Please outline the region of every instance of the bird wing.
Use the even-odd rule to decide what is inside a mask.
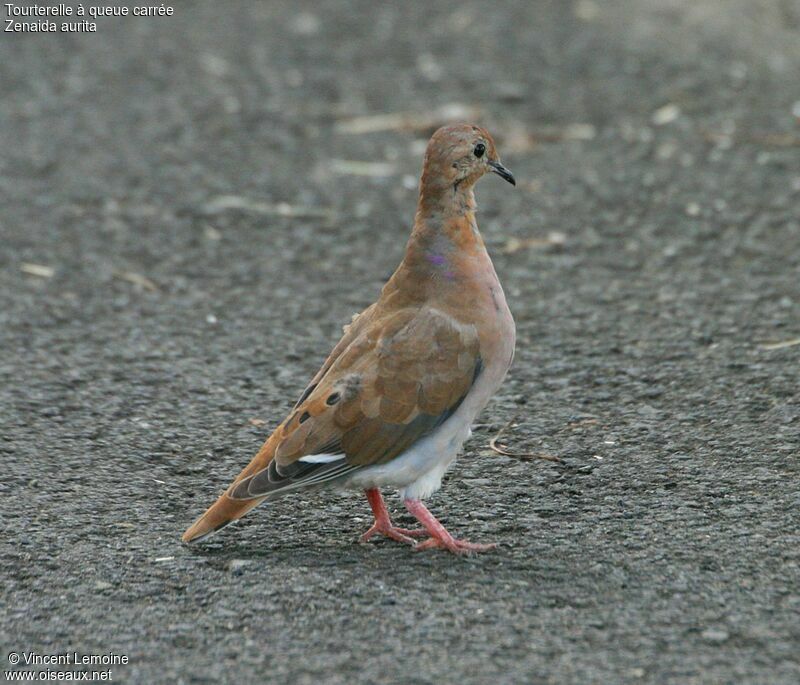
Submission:
[[[258,498],[282,491],[315,485],[340,477],[365,466],[387,463],[446,420],[460,405],[481,370],[480,346],[475,325],[461,323],[441,311],[426,306],[403,309],[381,317],[359,316],[352,325],[351,329],[303,394],[290,415],[273,433],[274,457],[266,467],[238,481],[227,494],[238,500]]]

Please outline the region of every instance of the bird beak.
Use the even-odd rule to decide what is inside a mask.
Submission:
[[[488,164],[491,168],[493,173],[495,173],[508,182],[515,186],[516,184],[513,174],[500,163],[489,159]]]

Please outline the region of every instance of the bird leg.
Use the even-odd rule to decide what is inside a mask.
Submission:
[[[458,555],[465,555],[487,551],[496,547],[496,543],[485,544],[473,543],[463,540],[455,539],[424,505],[421,501],[413,499],[405,499],[404,503],[409,512],[423,525],[431,537],[427,540],[415,545],[414,549],[419,551],[429,549],[441,548]]]
[[[377,487],[365,490],[365,493],[375,518],[375,521],[371,528],[361,536],[360,542],[367,542],[374,534],[378,533],[397,541],[413,545],[416,544],[412,538],[422,536],[426,534],[425,530],[412,530],[396,527],[391,520],[380,491]]]

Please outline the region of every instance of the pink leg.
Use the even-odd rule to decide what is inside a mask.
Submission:
[[[415,550],[421,550],[439,548],[445,549],[455,554],[463,555],[487,551],[496,547],[495,543],[485,544],[473,543],[453,538],[440,522],[431,514],[421,501],[412,499],[407,499],[403,502],[410,513],[415,516],[428,532],[431,537],[415,546]]]
[[[369,503],[375,518],[375,522],[368,531],[361,536],[360,541],[365,542],[369,540],[374,534],[379,533],[391,539],[413,545],[415,541],[411,538],[425,535],[425,530],[410,530],[394,526],[392,522],[379,489],[372,488],[365,491]]]

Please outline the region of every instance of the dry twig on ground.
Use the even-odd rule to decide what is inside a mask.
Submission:
[[[507,432],[517,419],[519,415],[514,415],[498,432],[489,442],[489,447],[497,453],[507,457],[526,461],[530,461],[534,459],[540,459],[553,462],[563,463],[559,457],[541,453],[519,453],[510,451],[507,447],[499,444],[500,438]]]

